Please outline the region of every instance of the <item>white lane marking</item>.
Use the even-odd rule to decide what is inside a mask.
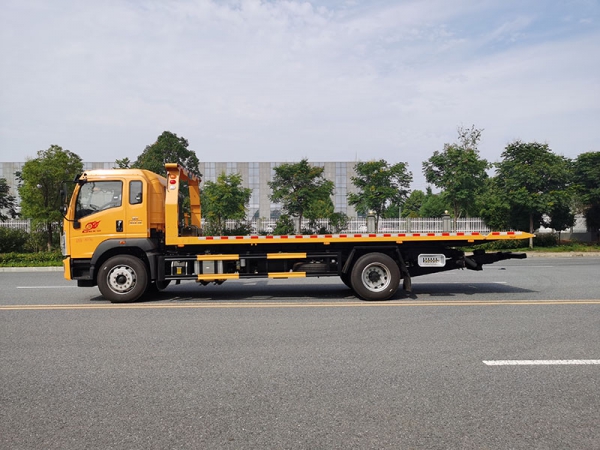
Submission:
[[[68,288],[76,288],[79,286],[74,286],[68,285],[70,286],[18,286],[15,288],[20,289],[50,289],[57,288],[55,289]]]
[[[484,364],[491,366],[521,365],[600,365],[600,360],[494,360],[490,361],[483,361]]]

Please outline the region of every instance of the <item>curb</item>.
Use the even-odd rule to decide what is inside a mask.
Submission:
[[[528,258],[600,258],[600,252],[526,252]]]
[[[10,272],[14,273],[19,272],[62,272],[64,267],[52,266],[47,266],[45,267],[0,267],[0,273],[5,272],[7,273]]]

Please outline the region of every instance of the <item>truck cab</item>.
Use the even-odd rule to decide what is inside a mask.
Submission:
[[[85,172],[76,180],[76,186],[65,216],[63,230],[65,275],[66,279],[78,279],[80,285],[95,285],[94,268],[114,253],[139,253],[140,244],[143,248],[158,249],[164,229],[166,179],[150,171],[133,169],[116,169],[114,170],[93,170]]]

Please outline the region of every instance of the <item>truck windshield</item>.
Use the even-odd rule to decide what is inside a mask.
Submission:
[[[89,182],[82,185],[79,191],[76,204],[75,218],[80,219],[91,214],[107,209],[121,206],[123,185],[121,181],[99,181],[95,182]]]

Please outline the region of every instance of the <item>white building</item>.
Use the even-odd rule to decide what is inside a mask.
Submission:
[[[248,218],[264,218],[268,219],[278,217],[280,206],[272,203],[269,198],[271,191],[267,183],[273,179],[274,168],[283,163],[277,162],[200,162],[199,167],[203,181],[215,181],[221,173],[230,174],[238,173],[242,176],[243,186],[252,189],[252,195],[248,207]],[[336,212],[343,212],[352,217],[356,216],[356,210],[347,203],[347,194],[356,190],[350,178],[356,174],[354,170],[355,162],[309,162],[313,165],[324,168],[324,177],[334,182],[334,194],[332,199]],[[19,200],[17,188],[19,182],[14,174],[22,169],[24,162],[0,162],[0,178],[5,178],[11,190],[11,194]],[[115,167],[115,162],[84,162],[84,170],[103,169],[111,169]]]

